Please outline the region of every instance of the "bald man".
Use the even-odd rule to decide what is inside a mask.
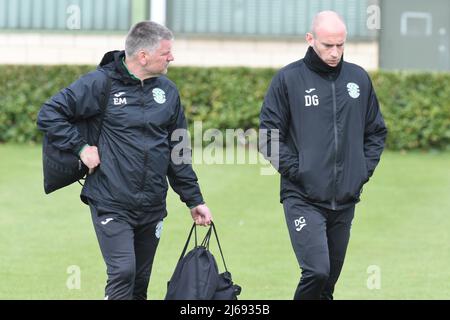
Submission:
[[[264,100],[260,115],[260,129],[267,133],[267,140],[260,140],[260,151],[281,174],[281,199],[292,245],[302,272],[300,280],[293,299],[333,299],[334,288],[342,268],[350,236],[351,224],[354,216],[355,204],[359,202],[363,186],[372,175],[381,157],[387,132],[374,89],[368,74],[359,66],[343,61],[343,55],[347,32],[345,23],[336,12],[325,11],[317,14],[306,37],[309,47],[304,58],[290,64],[279,71],[273,79]]]

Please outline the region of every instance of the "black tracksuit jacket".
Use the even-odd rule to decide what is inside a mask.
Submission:
[[[177,129],[186,129],[186,122],[177,87],[164,76],[147,79],[142,82],[132,77],[122,62],[124,51],[114,51],[106,54],[97,70],[85,75],[54,96],[42,106],[38,116],[38,128],[48,133],[50,139],[54,145],[61,149],[70,151],[77,155],[82,147],[89,141],[78,132],[74,122],[92,119],[99,119],[101,99],[106,87],[106,74],[112,79],[111,89],[98,145],[101,163],[92,175],[89,175],[82,190],[81,198],[85,201],[89,198],[104,205],[132,210],[165,211],[168,186],[167,177],[172,188],[180,195],[181,200],[191,208],[204,202],[191,164],[175,164],[171,158],[171,152],[179,141],[171,141],[171,133]]]
[[[268,139],[272,137],[270,129],[279,129],[279,156],[275,162],[269,141],[264,139],[259,144],[263,155],[272,162],[281,175],[281,201],[290,196],[296,196],[318,206],[333,210],[344,209],[358,202],[363,186],[372,175],[383,151],[387,131],[371,81],[367,73],[360,66],[342,61],[335,69],[325,64],[310,46],[305,58],[284,67],[274,76],[264,100],[260,115],[260,129],[268,130]]]

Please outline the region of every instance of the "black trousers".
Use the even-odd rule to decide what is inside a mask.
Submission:
[[[302,272],[301,277],[294,296],[295,300],[306,299],[310,300],[317,299],[332,300],[335,285],[339,277],[343,265],[350,236],[351,225],[354,215],[355,205],[349,208],[341,211],[334,211],[321,208],[312,205],[298,198],[290,197],[283,201],[283,205],[288,229],[292,245]]]
[[[106,208],[90,201],[90,206],[92,219],[100,248],[106,265],[108,278],[105,290],[105,299],[112,300],[146,300],[149,281],[154,258],[161,234],[163,221],[164,213],[157,215],[146,215],[141,212],[134,212],[123,210]]]

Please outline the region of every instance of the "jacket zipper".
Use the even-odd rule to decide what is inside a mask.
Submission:
[[[148,154],[148,150],[145,149],[144,152],[143,172],[142,179],[141,188],[141,192],[145,191],[144,190],[147,173],[146,166],[147,168]],[[144,96],[143,98],[144,92],[144,84],[141,80],[141,88],[140,86],[141,92],[141,104],[143,115],[144,120],[145,118],[145,114],[144,105],[145,107],[144,100]],[[146,129],[144,126],[144,138],[146,138]],[[145,141],[144,144],[145,146]]]
[[[336,82],[332,81],[332,86],[333,108],[333,119],[334,129],[335,151],[334,160],[333,191],[333,195],[331,204],[332,210],[336,210],[336,199],[337,177],[337,166],[338,144],[338,140],[337,119],[337,111],[336,96],[335,83]]]

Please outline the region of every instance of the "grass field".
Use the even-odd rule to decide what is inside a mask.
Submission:
[[[373,178],[365,188],[361,203],[357,207],[346,262],[335,292],[335,299],[450,299],[450,153],[413,153],[403,154],[386,152]],[[77,184],[48,196],[43,194],[40,147],[0,145],[0,299],[102,299],[106,277],[104,265],[90,220],[89,208],[79,201],[79,188]],[[279,176],[260,176],[260,165],[194,165],[206,200],[213,213],[227,262],[236,283],[244,287],[240,299],[291,299],[300,274],[290,243],[279,198]],[[161,242],[157,252],[149,290],[149,299],[163,299],[165,292],[166,284],[172,273],[191,224],[189,212],[172,191],[168,200],[169,215],[165,221]],[[66,284],[71,275],[68,271],[69,266],[77,266],[81,272],[81,285],[79,289],[69,289]],[[371,265],[379,271],[380,288],[369,289],[366,282],[374,283]],[[213,248],[216,258],[220,257],[218,251]]]

